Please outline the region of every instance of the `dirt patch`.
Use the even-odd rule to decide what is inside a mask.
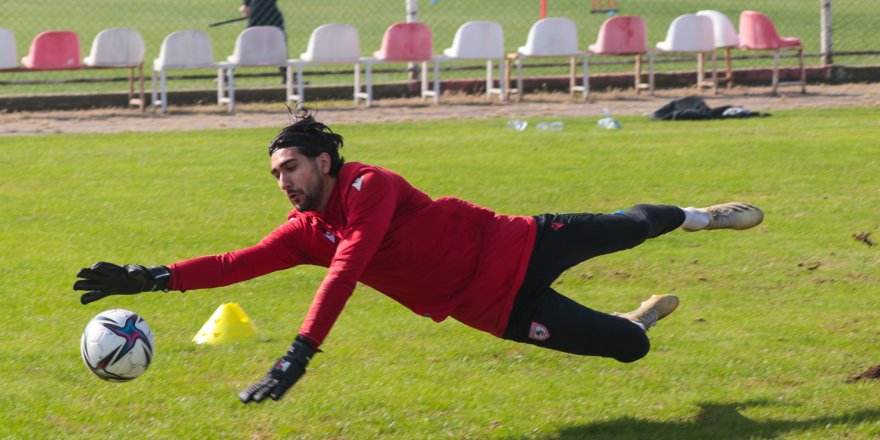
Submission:
[[[850,381],[853,382],[865,379],[880,379],[880,365],[876,365],[869,368],[865,371],[857,375],[850,378]]]
[[[858,232],[860,233],[853,234],[853,236],[856,240],[865,244],[870,247],[874,246],[875,244],[871,239],[871,232]]]
[[[589,102],[571,98],[562,93],[526,94],[523,101],[503,104],[472,96],[445,96],[439,105],[424,103],[418,98],[376,100],[372,108],[356,107],[347,103],[315,103],[319,119],[331,125],[337,124],[420,121],[442,119],[543,118],[600,117],[603,108],[608,108],[616,115],[648,115],[672,100],[697,93],[696,89],[659,90],[654,96],[643,94],[637,95],[631,90],[594,93]],[[202,130],[229,128],[282,127],[288,120],[282,102],[239,105],[235,114],[226,113],[225,108],[211,105],[180,107],[171,106],[169,114],[151,112],[139,113],[131,109],[117,108],[95,110],[0,113],[0,135],[71,133],[103,133]],[[880,87],[876,84],[847,84],[843,85],[810,85],[806,94],[800,94],[796,88],[780,89],[780,96],[770,96],[768,87],[755,88],[735,87],[714,97],[704,91],[702,95],[709,106],[737,105],[755,111],[772,113],[777,110],[803,108],[833,108],[853,106],[880,106]]]

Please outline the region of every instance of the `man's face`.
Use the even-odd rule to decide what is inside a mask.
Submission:
[[[271,173],[276,179],[280,188],[299,212],[312,211],[323,211],[332,189],[333,178],[327,174],[330,167],[330,157],[325,153],[313,158],[301,154],[296,147],[282,148],[274,152],[270,159],[271,167]]]

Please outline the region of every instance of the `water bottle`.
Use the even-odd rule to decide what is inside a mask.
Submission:
[[[604,128],[609,129],[620,129],[621,125],[612,116],[607,107],[603,111],[604,117],[599,120],[598,125]]]
[[[558,132],[563,131],[564,127],[564,123],[561,121],[556,121],[552,122],[541,122],[535,125],[538,131],[549,131]]]
[[[507,122],[508,129],[509,128],[519,131],[524,131],[528,125],[528,122],[524,120],[511,120]]]

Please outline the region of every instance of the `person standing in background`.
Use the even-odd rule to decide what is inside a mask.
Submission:
[[[282,15],[276,4],[276,0],[244,0],[243,4],[240,6],[239,11],[242,15],[248,18],[248,27],[257,26],[274,26],[279,28],[284,32],[284,20]]]

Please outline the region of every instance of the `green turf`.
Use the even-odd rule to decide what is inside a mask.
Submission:
[[[601,311],[626,310],[653,293],[675,293],[683,299],[680,309],[651,332],[652,353],[634,364],[572,356],[496,339],[450,320],[437,325],[360,285],[303,380],[281,401],[243,407],[236,393],[260,377],[292,340],[324,271],[318,268],[297,268],[218,290],[116,297],[83,307],[71,287],[77,269],[99,260],[123,263],[161,264],[250,245],[283,221],[289,206],[269,176],[266,146],[275,129],[99,135],[55,135],[0,138],[0,224],[3,318],[0,322],[0,438],[608,438],[702,439],[715,438],[870,439],[880,437],[880,381],[848,383],[847,378],[880,363],[877,323],[880,318],[880,248],[854,239],[859,232],[880,243],[877,134],[880,109],[779,111],[770,118],[709,122],[653,122],[637,117],[622,117],[623,130],[601,130],[594,118],[566,119],[563,133],[508,130],[504,120],[433,122],[333,127],[346,137],[345,157],[395,169],[432,196],[456,195],[507,213],[614,211],[640,202],[701,205],[730,200],[752,201],[766,210],[766,223],[751,231],[675,232],[629,251],[594,259],[564,274],[555,287],[577,300]],[[92,376],[79,359],[79,332],[95,313],[118,306],[142,313],[156,332],[157,356],[146,375],[128,384],[105,383]],[[221,303],[238,302],[261,330],[261,341],[216,347],[197,346],[189,340]]]

